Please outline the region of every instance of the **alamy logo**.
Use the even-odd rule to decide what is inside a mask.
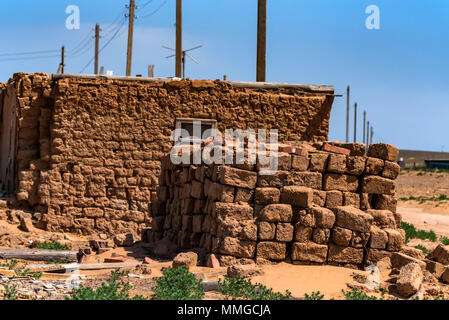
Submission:
[[[370,5],[366,8],[365,13],[369,15],[366,19],[365,23],[368,30],[379,30],[380,28],[380,10],[378,6],[374,5]]]
[[[193,121],[193,134],[187,130],[182,128],[175,129],[172,133],[171,140],[175,143],[170,153],[170,158],[173,164],[199,164],[204,163],[208,165],[213,164],[258,164],[260,167],[259,174],[264,175],[271,175],[277,172],[278,166],[278,131],[274,129],[269,130],[269,138],[267,138],[267,130],[263,129],[256,130],[250,129],[245,130],[239,129],[226,129],[224,139],[220,131],[213,128],[201,131],[201,121]]]
[[[66,20],[65,26],[66,25],[67,30],[72,30],[76,29],[76,30],[80,29],[80,10],[78,6],[76,5],[68,5],[66,9],[65,13],[69,15]]]

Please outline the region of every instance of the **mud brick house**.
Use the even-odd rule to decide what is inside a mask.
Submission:
[[[328,137],[329,118],[334,97],[333,86],[322,86],[167,79],[69,75],[58,75],[17,73],[6,83],[0,84],[1,145],[0,152],[0,183],[2,192],[15,196],[16,204],[31,209],[36,226],[47,230],[76,232],[86,234],[132,232],[139,233],[141,229],[150,224],[149,204],[156,201],[162,158],[171,148],[170,134],[177,125],[188,128],[194,119],[200,119],[205,126],[216,126],[220,131],[229,128],[277,128],[282,141],[326,141]]]

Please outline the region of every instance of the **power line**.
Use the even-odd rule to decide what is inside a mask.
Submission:
[[[154,15],[155,14],[167,4],[168,0],[165,0],[159,7],[149,14],[141,16],[138,17],[142,19],[148,18]]]
[[[0,57],[6,56],[4,57],[10,56],[27,55],[41,54],[48,53],[52,53],[60,51],[58,50],[46,50],[44,51],[25,52],[7,53],[0,54]]]
[[[115,39],[119,32],[123,27],[125,25],[126,19],[127,18],[125,18],[120,26],[114,34],[106,43],[99,51],[98,53],[100,53]],[[79,73],[82,73],[95,59],[95,57],[93,57],[85,66]]]
[[[139,10],[143,9],[144,8],[154,0],[150,0],[148,1],[144,4],[143,5],[139,5]]]

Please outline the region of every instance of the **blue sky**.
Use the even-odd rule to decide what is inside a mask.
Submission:
[[[449,0],[424,1],[420,0],[268,0],[267,61],[267,81],[280,82],[334,85],[337,94],[345,94],[347,84],[351,85],[351,105],[358,101],[359,108],[358,137],[361,141],[362,113],[366,109],[370,121],[374,124],[374,141],[391,143],[401,148],[440,151],[449,151],[449,39],[447,35],[449,28]],[[0,49],[0,81],[6,81],[15,71],[55,73],[59,63],[58,50],[63,43],[67,47],[66,73],[79,73],[93,56],[93,39],[89,40],[96,22],[103,28],[101,46],[109,40],[124,20],[126,0],[18,0],[2,2],[2,45]],[[199,66],[188,60],[187,76],[191,78],[216,79],[226,74],[230,80],[255,81],[257,0],[184,0],[183,8],[184,48],[204,45],[201,49],[192,52],[192,56],[199,61]],[[164,58],[171,53],[160,46],[174,47],[175,0],[153,0],[135,13],[141,17],[136,22],[132,73],[146,75],[148,64],[156,64],[155,76],[174,76],[174,60]],[[100,55],[100,64],[117,75],[125,74],[127,30],[125,25]],[[333,108],[330,127],[330,139],[345,141],[346,97],[336,98]],[[77,30],[66,30],[66,7],[70,5],[78,5],[81,15],[81,28]],[[370,4],[380,7],[380,30],[369,30],[365,27],[366,9]],[[4,53],[36,51],[56,50],[42,55],[51,57],[45,59],[11,60]],[[93,73],[93,63],[85,69],[84,73]],[[138,4],[144,5],[148,0],[137,0]],[[350,136],[353,140],[352,114]]]

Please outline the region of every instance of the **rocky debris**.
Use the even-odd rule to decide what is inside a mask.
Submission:
[[[402,253],[408,256],[412,257],[416,259],[423,260],[425,259],[425,257],[424,253],[420,250],[413,247],[406,246],[401,249],[400,253]]]
[[[115,253],[112,253],[112,254],[110,257],[104,258],[104,262],[107,263],[112,263],[129,262],[136,262],[138,261],[134,258],[129,256],[120,255]]]
[[[139,265],[133,269],[133,272],[137,274],[148,275],[150,275],[152,272],[151,268],[149,264],[143,264]]]
[[[153,264],[156,262],[152,259],[148,257],[145,257],[143,261],[143,264],[149,264],[147,265]]]
[[[260,267],[255,264],[246,264],[248,265],[234,264],[236,265],[232,265],[227,268],[227,276],[231,278],[235,278],[239,276],[245,277],[249,277],[254,276],[263,275],[264,273],[261,267]]]
[[[198,256],[196,253],[192,252],[184,252],[177,254],[173,261],[172,265],[173,269],[181,266],[187,266],[190,270],[190,267],[195,267],[197,264],[198,260]]]
[[[427,267],[425,262],[420,260],[398,252],[396,252],[391,256],[391,260],[392,266],[393,268],[400,269],[406,265],[410,264],[411,263],[415,263],[419,265],[423,270]]]
[[[447,266],[441,276],[441,278],[444,282],[449,284],[449,269]]]
[[[431,260],[436,261],[443,264],[444,265],[449,265],[449,246],[445,246],[441,244],[440,244],[430,253],[428,254],[427,258]]]
[[[423,281],[424,277],[422,272],[421,267],[418,263],[414,263],[412,262],[401,268],[398,278],[396,282],[396,288],[399,294],[404,297],[408,297],[418,292]]]
[[[119,234],[114,236],[114,243],[118,246],[125,247],[129,247],[133,246],[134,242],[135,242],[134,237],[132,233],[122,233],[124,234]]]
[[[427,260],[426,263],[426,270],[430,272],[432,274],[439,280],[445,271],[445,266],[438,262]]]
[[[206,261],[206,266],[210,268],[219,268],[220,266],[220,264],[218,260],[214,254],[211,254],[207,256]]]
[[[28,232],[32,232],[36,230],[35,229],[32,222],[31,218],[23,216],[21,216],[20,219],[20,228],[24,231]]]

